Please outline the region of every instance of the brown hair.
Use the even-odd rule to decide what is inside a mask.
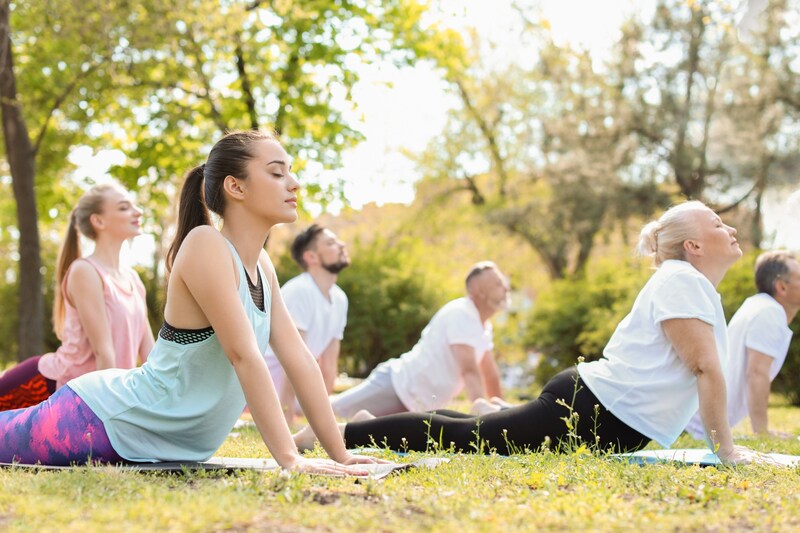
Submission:
[[[72,263],[81,256],[81,249],[78,231],[89,239],[95,240],[97,236],[95,229],[90,220],[92,214],[101,214],[106,192],[120,188],[113,184],[100,184],[91,188],[82,196],[70,214],[68,226],[64,241],[60,249],[56,265],[56,284],[52,318],[54,330],[57,336],[61,338],[65,316],[63,281]]]
[[[304,252],[311,249],[314,245],[318,237],[325,229],[325,228],[317,224],[313,224],[303,232],[297,235],[291,246],[291,256],[300,267],[305,271],[308,267],[304,258],[303,257]]]
[[[256,130],[229,132],[217,142],[211,150],[205,163],[189,171],[186,175],[179,202],[178,225],[175,238],[167,252],[166,265],[168,272],[172,266],[182,243],[191,230],[202,225],[211,225],[209,210],[222,216],[225,206],[223,187],[224,180],[229,175],[241,179],[247,179],[246,166],[247,162],[255,157],[250,149],[253,143],[265,140],[277,141],[276,135]]]

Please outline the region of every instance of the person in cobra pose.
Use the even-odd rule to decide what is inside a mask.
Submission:
[[[348,301],[347,295],[336,283],[339,273],[351,263],[345,243],[329,229],[314,223],[309,228],[297,235],[291,246],[291,255],[303,272],[285,283],[281,288],[281,295],[296,326],[308,348],[319,364],[328,394],[333,392],[336,377],[340,347],[347,321]],[[298,411],[294,390],[287,381],[279,361],[272,350],[268,349],[265,358],[288,422],[292,423]]]
[[[25,409],[0,413],[0,461],[58,465],[76,462],[120,462],[198,461],[209,458],[222,444],[247,403],[264,442],[280,466],[294,471],[336,474],[367,474],[353,464],[377,461],[348,453],[336,426],[318,365],[306,348],[281,299],[275,271],[263,247],[272,225],[296,220],[298,182],[290,171],[290,158],[275,137],[259,131],[229,133],[214,145],[205,163],[188,172],[181,194],[177,234],[166,259],[169,272],[163,326],[145,365],[133,370],[110,369],[86,374],[67,383],[45,402]],[[270,343],[295,389],[304,411],[333,461],[305,458],[299,454],[285,420],[262,353]],[[223,222],[220,231],[211,225],[209,209],[219,215]]]
[[[749,417],[753,433],[789,438],[791,434],[770,430],[768,426],[768,405],[772,382],[778,374],[786,359],[793,333],[789,326],[800,309],[800,264],[794,255],[786,251],[777,250],[763,253],[757,258],[755,266],[755,283],[759,293],[746,299],[728,323],[729,353],[728,363],[724,368],[727,392],[728,421],[733,428],[745,417]],[[694,438],[702,438],[704,434],[702,422],[699,414],[695,414],[686,429]]]
[[[115,184],[95,185],[82,196],[70,214],[68,228],[57,261],[53,325],[61,344],[55,352],[31,357],[5,372],[0,378],[0,411],[23,408],[40,403],[71,379],[92,371],[107,368],[133,369],[139,360],[145,361],[154,341],[148,321],[144,287],[138,275],[132,268],[122,265],[121,254],[123,242],[141,234],[141,211],[122,187]],[[94,250],[88,257],[82,257],[78,232],[95,242]]]
[[[448,412],[406,413],[380,417],[358,416],[358,420],[339,426],[349,447],[383,445],[395,450],[427,450],[432,441],[461,452],[492,451],[504,454],[537,449],[547,443],[559,449],[571,437],[603,450],[634,451],[654,440],[667,448],[676,440],[698,407],[711,445],[722,460],[730,462],[769,461],[764,456],[733,444],[726,414],[725,385],[720,358],[727,357],[727,341],[724,315],[716,288],[729,267],[742,255],[734,229],[724,224],[713,211],[700,202],[693,201],[674,206],[642,229],[639,248],[642,253],[653,257],[657,269],[640,292],[630,313],[621,321],[604,350],[604,357],[561,372],[545,385],[539,398],[526,404],[482,416],[471,416]],[[307,427],[294,436],[300,449],[314,444],[313,428]],[[563,419],[571,417],[575,426],[571,433]]]

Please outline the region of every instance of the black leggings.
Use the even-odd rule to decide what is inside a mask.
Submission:
[[[543,445],[561,451],[569,451],[567,445],[584,443],[595,449],[617,451],[634,451],[647,445],[649,439],[625,424],[604,408],[573,368],[561,372],[548,382],[537,399],[519,406],[482,416],[471,416],[449,411],[441,411],[430,413],[405,413],[380,417],[369,420],[348,423],[345,427],[344,437],[348,448],[373,445],[384,446],[397,451],[429,451],[438,447],[446,450],[452,446],[458,452],[510,454],[538,450]],[[556,402],[560,399],[572,406],[574,427],[572,439],[565,418],[570,418],[570,410]],[[575,413],[579,416],[575,424]]]

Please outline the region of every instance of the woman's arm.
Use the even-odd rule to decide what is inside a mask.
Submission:
[[[255,423],[266,445],[277,462],[284,468],[335,474],[356,473],[335,465],[329,465],[305,458],[299,455],[280,408],[278,397],[237,291],[238,272],[224,238],[213,228],[205,226],[193,229],[184,241],[174,263],[169,282],[165,318],[175,327],[193,329],[212,326],[223,349],[233,366],[241,385]]]
[[[103,282],[99,274],[92,265],[85,261],[77,260],[71,265],[66,282],[66,296],[75,308],[96,360],[96,369],[99,370],[116,367],[116,358],[105,303]]]
[[[155,339],[146,316],[145,318],[145,326],[139,348],[138,353],[140,361],[143,365],[146,362],[154,344]]]
[[[662,322],[662,328],[679,357],[696,377],[699,399],[699,412],[707,433],[720,457],[726,458],[733,453],[734,447],[730,428],[727,417],[727,405],[725,380],[719,360],[712,325],[697,319],[670,319]]]
[[[294,387],[294,391],[315,434],[331,458],[339,462],[352,463],[354,458],[346,449],[332,410],[319,366],[307,348],[294,324],[282,299],[276,274],[267,254],[262,253],[261,264],[268,277],[272,295],[271,314],[271,330],[270,343],[289,380]]]

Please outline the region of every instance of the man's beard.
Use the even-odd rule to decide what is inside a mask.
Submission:
[[[323,268],[330,273],[335,275],[339,273],[350,264],[349,260],[340,260],[335,262],[326,264],[325,262],[321,263],[322,268]]]

